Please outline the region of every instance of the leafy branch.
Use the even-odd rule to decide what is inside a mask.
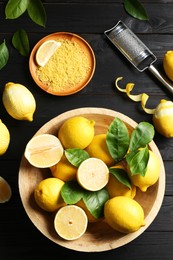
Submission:
[[[45,27],[46,23],[46,13],[43,5],[41,0],[9,0],[6,5],[5,9],[5,13],[6,19],[16,19],[23,15],[26,11],[27,12],[30,19],[35,23],[40,26]],[[20,29],[15,32],[13,36],[12,41],[13,46],[17,49],[22,56],[28,56],[30,51],[28,35],[24,29]],[[0,70],[7,64],[9,57],[9,53],[5,40],[4,41],[0,46]]]

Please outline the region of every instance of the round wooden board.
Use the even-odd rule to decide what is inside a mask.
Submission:
[[[28,216],[33,223],[41,233],[54,242],[66,248],[78,251],[89,252],[99,252],[114,249],[124,245],[128,243],[136,238],[145,231],[155,218],[159,211],[163,200],[165,189],[165,170],[161,155],[155,143],[152,141],[149,146],[151,150],[157,154],[161,164],[161,170],[160,177],[157,183],[149,188],[146,192],[142,192],[138,189],[135,199],[141,204],[144,210],[146,226],[142,227],[136,232],[128,234],[124,234],[117,232],[108,226],[105,221],[101,221],[94,223],[90,223],[86,232],[81,238],[73,241],[66,241],[60,238],[55,231],[53,226],[54,214],[43,211],[36,204],[33,195],[34,189],[38,182],[47,177],[51,176],[49,169],[39,169],[30,165],[23,155],[21,162],[19,172],[19,191],[23,205]],[[137,123],[128,117],[118,112],[108,109],[87,107],[89,108],[81,108],[72,110],[64,113],[54,118],[41,127],[39,131],[36,134],[48,133],[56,135],[61,124],[68,118],[80,115],[90,119],[95,120],[95,133],[98,134],[107,132],[108,127],[114,118],[117,117],[124,121],[129,130],[132,131],[137,125]]]
[[[31,53],[29,61],[29,67],[31,75],[33,79],[39,87],[48,93],[53,95],[62,96],[70,95],[80,91],[81,90],[89,83],[92,78],[95,71],[96,62],[94,53],[90,45],[81,37],[73,33],[67,32],[57,32],[52,34],[51,34],[41,39],[34,47]],[[66,90],[62,91],[53,91],[47,84],[43,84],[39,79],[37,76],[36,69],[37,71],[38,66],[35,59],[36,53],[38,49],[41,45],[44,42],[48,40],[64,40],[64,39],[77,43],[86,55],[87,55],[89,63],[90,70],[89,70],[87,75],[84,80],[83,80],[75,86],[66,88]]]

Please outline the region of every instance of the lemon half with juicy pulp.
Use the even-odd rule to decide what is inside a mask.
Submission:
[[[97,191],[105,187],[108,182],[109,178],[109,170],[106,164],[101,160],[97,158],[88,158],[82,162],[78,168],[77,173],[77,180],[78,182],[84,189],[92,191]]]
[[[45,168],[50,167],[58,163],[63,155],[64,150],[62,145],[59,139],[55,136],[51,134],[41,134],[35,136],[30,140],[26,146],[24,154],[26,158],[30,163],[32,165],[39,168]]]
[[[54,223],[54,225],[55,229],[59,236],[66,240],[74,240],[80,238],[85,232],[87,228],[88,222],[87,216],[84,210],[81,208],[75,205],[67,205],[59,209],[55,216]]]
[[[61,43],[57,41],[53,40],[48,40],[44,42],[43,42],[38,49],[36,53],[36,58],[35,56],[37,64],[42,67],[46,65],[46,64],[50,58],[61,45]]]

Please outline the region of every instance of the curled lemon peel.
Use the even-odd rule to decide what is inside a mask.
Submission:
[[[141,105],[144,111],[149,114],[154,114],[155,112],[155,108],[153,109],[146,108],[146,104],[149,97],[146,93],[138,94],[139,95],[134,95],[130,94],[133,89],[135,85],[134,83],[128,83],[127,82],[126,87],[127,88],[123,89],[118,86],[118,82],[124,78],[122,77],[118,77],[115,81],[115,85],[118,90],[122,92],[125,92],[130,99],[136,102],[137,102],[141,101]]]

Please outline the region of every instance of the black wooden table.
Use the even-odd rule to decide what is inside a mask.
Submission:
[[[9,149],[0,159],[0,175],[8,181],[12,188],[12,197],[8,203],[0,204],[0,259],[18,260],[39,259],[57,259],[74,257],[79,260],[83,257],[105,259],[124,259],[150,259],[171,260],[173,255],[173,139],[167,139],[156,132],[154,140],[163,158],[166,174],[166,190],[162,206],[156,218],[145,232],[127,245],[113,250],[100,253],[85,253],[68,250],[50,241],[39,232],[29,219],[22,205],[18,187],[18,172],[21,158],[26,144],[37,130],[48,121],[59,114],[72,109],[84,107],[100,107],[112,109],[123,113],[138,122],[145,121],[152,122],[151,116],[143,112],[139,103],[134,102],[115,89],[114,82],[117,77],[122,76],[124,85],[128,82],[135,82],[135,94],[146,92],[150,97],[147,105],[153,109],[162,99],[172,100],[172,96],[164,88],[148,71],[139,73],[104,36],[104,31],[112,27],[120,20],[126,22],[129,26],[157,56],[156,67],[163,72],[162,61],[164,53],[173,48],[173,0],[149,0],[141,1],[146,9],[150,18],[149,22],[140,21],[128,15],[123,8],[123,1],[110,0],[64,1],[47,0],[43,1],[47,16],[46,28],[37,25],[31,21],[26,13],[16,20],[6,20],[4,11],[7,1],[0,1],[0,44],[5,39],[9,49],[10,57],[8,63],[0,72],[0,90],[1,96],[5,83],[10,81],[20,83],[26,86],[34,94],[37,104],[33,122],[19,121],[11,118],[4,109],[2,102],[0,102],[0,117],[10,130],[11,138]],[[44,92],[34,83],[29,72],[28,57],[22,57],[13,47],[11,43],[12,36],[16,30],[24,28],[28,34],[31,50],[42,37],[54,32],[73,32],[84,38],[93,48],[96,58],[96,68],[94,76],[90,83],[82,91],[70,96],[60,97],[51,95]]]

